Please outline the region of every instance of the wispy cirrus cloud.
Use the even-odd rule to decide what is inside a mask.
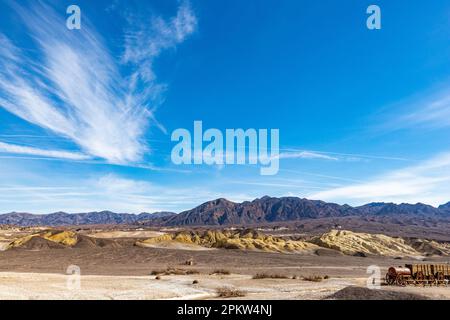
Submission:
[[[242,201],[252,199],[256,196],[238,192],[226,192],[207,186],[173,186],[169,188],[163,185],[154,183],[144,180],[134,179],[115,174],[107,174],[76,180],[75,187],[72,180],[68,186],[63,181],[54,186],[51,182],[44,182],[37,184],[28,183],[24,185],[17,184],[4,186],[0,184],[0,212],[16,211],[38,213],[48,213],[57,211],[74,212],[86,212],[104,210],[111,210],[117,212],[138,213],[142,212],[171,211],[178,212],[192,208],[204,202],[217,198],[226,197],[233,201]]]
[[[188,4],[184,3],[179,7],[177,15],[168,22],[159,17],[153,18],[149,27],[138,32],[126,30],[124,40],[124,59],[116,58],[110,51],[102,38],[84,16],[81,30],[71,31],[65,28],[65,17],[58,15],[49,5],[34,2],[25,8],[18,4],[10,5],[21,18],[36,46],[33,55],[17,46],[5,35],[0,33],[0,106],[17,116],[54,134],[68,138],[78,146],[81,153],[91,157],[103,159],[110,163],[123,164],[141,161],[149,148],[144,136],[151,122],[158,124],[154,118],[154,109],[163,86],[157,83],[152,64],[154,59],[165,49],[180,43],[195,30],[196,20]],[[30,154],[34,150],[15,148],[18,153]],[[68,156],[55,150],[54,155]]]
[[[348,202],[352,204],[361,204],[380,201],[397,203],[404,202],[414,203],[419,202],[435,205],[443,204],[450,201],[450,196],[448,192],[448,186],[450,182],[450,153],[445,153],[434,157],[417,165],[404,168],[392,171],[371,179],[366,182],[356,183],[311,194],[311,198],[341,202]]]
[[[400,157],[379,155],[359,154],[336,152],[322,151],[308,150],[304,150],[292,149],[288,148],[283,150],[280,154],[280,158],[289,158],[312,159],[319,159],[341,161],[358,161],[364,159],[371,160],[369,159],[378,160],[401,161],[413,161],[410,159]]]
[[[340,159],[336,157],[328,155],[324,153],[317,152],[311,151],[285,151],[287,152],[282,152],[278,155],[279,159],[315,159],[330,160],[334,160],[336,161]]]
[[[434,88],[411,97],[382,109],[382,114],[377,116],[375,130],[385,132],[395,131],[401,129],[408,129],[412,128],[417,129],[440,129],[450,127],[450,85],[443,85],[438,88]]]
[[[0,142],[0,152],[17,154],[48,157],[55,158],[75,160],[86,160],[90,158],[89,156],[80,153],[67,151],[55,150],[49,150],[37,148],[6,143]]]
[[[444,94],[434,97],[428,101],[424,102],[424,104],[420,107],[410,113],[403,116],[400,120],[404,123],[411,125],[415,125],[419,124],[424,125],[433,125],[436,127],[446,127],[450,126],[450,90]]]
[[[156,77],[153,71],[153,66],[154,58],[160,55],[163,50],[173,48],[184,41],[188,36],[194,32],[197,26],[197,19],[190,6],[189,2],[183,2],[178,9],[177,15],[167,21],[162,18],[157,16],[153,18],[149,24],[147,22],[141,23],[135,23],[142,19],[133,15],[128,15],[128,21],[130,28],[125,33],[124,53],[122,57],[123,61],[130,64],[139,66],[133,74],[133,79],[139,79],[143,81],[153,81]]]

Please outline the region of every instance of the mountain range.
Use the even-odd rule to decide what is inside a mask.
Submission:
[[[282,222],[300,221],[310,219],[352,217],[381,217],[417,219],[439,219],[450,220],[450,203],[436,207],[420,203],[414,204],[372,203],[357,207],[295,197],[284,197],[278,198],[266,196],[255,200],[236,203],[222,198],[207,202],[197,207],[178,214],[171,212],[142,213],[138,214],[116,213],[108,211],[68,214],[64,212],[59,212],[43,215],[13,212],[0,215],[0,224],[22,226],[51,226],[74,225],[114,224],[133,224],[163,226],[210,226],[233,225],[249,225]]]
[[[14,212],[0,215],[0,224],[3,225],[28,226],[53,226],[76,225],[117,224],[135,224],[144,221],[147,223],[152,220],[161,218],[165,216],[170,216],[176,214],[171,212],[166,212],[144,213],[137,214],[117,213],[109,211],[102,211],[100,212],[76,213],[71,214],[64,212],[59,212],[41,215],[37,214]]]

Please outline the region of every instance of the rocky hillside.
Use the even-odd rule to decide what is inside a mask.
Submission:
[[[348,255],[365,255],[369,254],[374,255],[392,256],[403,255],[420,256],[419,252],[411,246],[402,238],[395,238],[380,234],[355,233],[350,231],[340,230],[333,230],[311,240],[311,242],[323,247],[336,250]]]
[[[162,244],[165,248],[167,243],[174,242],[178,242],[184,244],[192,245],[192,244],[208,248],[227,249],[252,250],[258,250],[270,252],[277,252],[281,253],[311,251],[317,249],[317,245],[303,241],[288,239],[284,239],[262,234],[250,229],[237,231],[226,230],[222,231],[186,232],[167,234],[137,242],[137,245],[143,247],[160,247]]]
[[[45,229],[30,229],[30,233],[24,235],[21,230],[15,237],[1,240],[2,244],[0,251],[11,250],[32,250],[71,249],[105,249],[118,248],[126,246],[137,246],[143,248],[165,248],[183,250],[215,250],[220,249],[231,250],[258,251],[289,254],[323,254],[324,250],[329,254],[334,251],[335,253],[362,257],[370,255],[400,257],[446,256],[450,256],[450,243],[418,239],[391,237],[381,234],[358,233],[344,230],[333,230],[312,238],[301,238],[290,236],[283,237],[262,233],[253,229],[196,230],[162,233],[154,233],[151,237],[141,238],[117,238],[113,232],[110,238],[97,238],[96,233],[90,234],[71,230]]]
[[[396,218],[403,219],[420,218],[443,219],[450,220],[450,204],[437,208],[419,203],[413,204],[373,203],[358,207],[354,207],[321,201],[293,197],[273,198],[268,196],[248,202],[236,203],[223,199],[219,199],[207,202],[193,209],[155,221],[167,226],[200,225],[244,225],[277,222],[298,221],[306,219],[313,219],[354,216],[359,217]]]
[[[358,233],[345,230],[332,230],[329,232],[325,233],[310,240],[310,242],[322,247],[339,251],[347,255],[351,255],[364,256],[369,255],[392,256],[446,256],[450,255],[450,247],[449,243],[439,242],[423,239],[416,239],[396,237],[392,237],[381,234]]]
[[[267,196],[250,202],[236,203],[223,199],[219,199],[207,202],[191,210],[186,211],[174,216],[163,219],[163,224],[171,226],[180,225],[220,225],[239,224],[243,225],[248,224],[288,221],[295,221],[305,219],[311,219],[327,217],[340,217],[360,214],[357,210],[347,205],[342,206],[337,204],[320,201],[304,199],[294,197],[274,198]]]

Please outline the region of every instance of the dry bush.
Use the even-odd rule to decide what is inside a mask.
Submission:
[[[155,270],[151,272],[151,275],[188,275],[199,274],[199,271],[191,269],[189,270],[179,269],[170,267],[165,270]]]
[[[197,270],[193,269],[189,270],[187,270],[186,273],[186,275],[191,275],[197,274],[201,273]]]
[[[226,287],[224,287],[217,289],[217,291],[218,297],[223,298],[229,298],[242,297],[246,296],[246,292],[238,289]]]
[[[192,284],[198,284],[200,282],[198,280],[194,280]]]
[[[253,279],[288,279],[289,277],[284,275],[276,274],[271,274],[259,273],[255,275],[254,274]]]
[[[157,275],[162,274],[166,271],[164,270],[154,270],[152,271],[151,271],[150,275]]]
[[[218,270],[214,270],[211,274],[224,275],[229,275],[232,273],[228,270],[224,269],[216,269]]]
[[[303,277],[304,282],[305,281],[318,282],[321,282],[324,278],[321,276],[315,275],[311,275],[313,276],[309,276]]]

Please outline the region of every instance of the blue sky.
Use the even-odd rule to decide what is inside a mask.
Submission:
[[[261,1],[255,0],[175,1],[20,1],[0,0],[0,212],[19,211],[36,212],[110,210],[121,212],[181,211],[218,197],[241,201],[264,196],[296,196],[357,205],[373,201],[422,202],[437,205],[450,201],[450,58],[450,4],[446,0],[420,1]],[[171,161],[171,133],[178,128],[192,129],[194,120],[202,120],[204,128],[280,129],[280,172],[273,176],[261,176],[257,166],[238,166],[174,165]],[[65,25],[66,7],[77,4],[82,12],[82,30],[68,30]],[[372,4],[380,5],[382,15],[382,30],[368,30],[366,8]]]

